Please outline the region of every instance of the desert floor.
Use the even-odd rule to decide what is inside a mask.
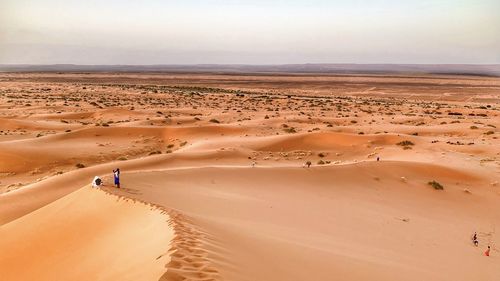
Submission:
[[[294,75],[122,73],[0,73],[0,280],[465,280],[500,280],[500,208],[500,79],[492,77],[437,75]],[[113,188],[111,171],[119,166],[122,172],[122,189]],[[95,175],[104,178],[104,187],[92,190],[90,183]],[[478,234],[479,246],[475,247],[470,240],[474,231]],[[491,256],[484,256],[487,246],[491,246]]]

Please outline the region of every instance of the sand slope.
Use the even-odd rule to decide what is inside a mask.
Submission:
[[[127,189],[113,191],[123,195],[170,207],[183,214],[190,231],[179,231],[177,237],[196,242],[197,247],[186,247],[180,255],[173,255],[169,271],[196,266],[214,268],[212,278],[230,280],[496,280],[500,277],[498,250],[494,245],[492,257],[486,258],[481,254],[487,244],[498,245],[498,237],[495,232],[500,218],[497,198],[491,198],[483,180],[462,171],[417,163],[391,162],[369,162],[350,165],[310,168],[269,167],[253,168],[246,167],[188,168],[126,175]],[[436,191],[426,184],[431,177],[444,184],[447,191]],[[482,244],[477,248],[471,245],[469,234],[477,230]],[[474,186],[470,194],[463,191],[464,186]],[[181,276],[193,276],[192,271],[181,271]],[[187,280],[206,280],[200,277]],[[408,179],[404,183],[400,176],[404,176]],[[200,245],[204,252],[200,258]]]
[[[168,225],[168,216],[143,204],[121,199],[89,187],[85,187],[10,223],[0,226],[0,272],[1,280],[157,280],[165,271],[165,264],[169,262],[168,247],[173,234]]]

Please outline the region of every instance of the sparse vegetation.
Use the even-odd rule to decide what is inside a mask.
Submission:
[[[428,181],[428,185],[432,186],[435,190],[443,190],[444,188],[440,183],[434,180],[429,182]]]
[[[397,145],[405,147],[409,146],[413,146],[414,144],[414,143],[408,140],[403,140],[405,141],[398,142]]]

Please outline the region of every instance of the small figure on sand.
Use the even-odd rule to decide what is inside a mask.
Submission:
[[[377,161],[380,161],[380,157],[377,157]]]
[[[478,245],[477,233],[475,231],[473,236],[472,239],[473,244],[477,247]]]
[[[312,164],[311,161],[307,161],[304,166],[305,167],[310,168],[311,164]]]
[[[95,176],[92,182],[92,188],[99,188],[101,186],[102,182],[102,180],[97,176]]]
[[[120,169],[118,168],[115,170],[113,170],[114,182],[115,186],[118,188],[120,188]]]
[[[485,256],[490,256],[490,249],[491,249],[489,245],[487,249],[484,253]]]

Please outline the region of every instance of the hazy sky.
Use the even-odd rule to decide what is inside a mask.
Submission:
[[[384,0],[340,0],[336,1],[308,0],[267,0],[241,1],[218,0],[141,0],[0,0],[0,63],[19,63],[42,64],[64,63],[85,64],[182,64],[215,63],[277,64],[286,63],[500,63],[500,0]]]

